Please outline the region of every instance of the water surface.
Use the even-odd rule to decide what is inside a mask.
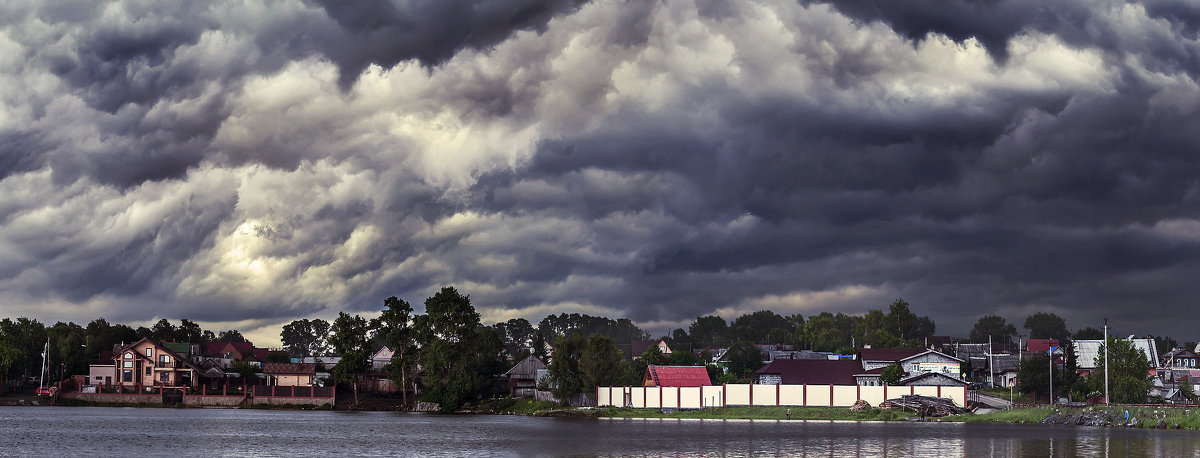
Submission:
[[[1200,454],[1200,432],[1043,425],[789,421],[540,418],[512,416],[411,414],[380,412],[289,411],[72,407],[0,407],[0,455],[75,456],[93,455],[272,456],[295,455],[505,456],[624,455],[673,456],[933,456],[1194,456]]]

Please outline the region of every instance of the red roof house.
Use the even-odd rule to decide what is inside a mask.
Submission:
[[[1052,347],[1058,347],[1059,343],[1058,339],[1026,339],[1026,351],[1034,353],[1046,354]]]
[[[252,356],[254,348],[252,342],[230,342],[215,341],[207,343],[206,351],[207,356],[223,357],[228,359],[241,360],[248,356]]]
[[[644,376],[643,386],[678,387],[698,387],[712,385],[706,367],[702,366],[665,366],[649,365]]]

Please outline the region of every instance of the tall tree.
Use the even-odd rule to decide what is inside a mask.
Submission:
[[[1104,381],[1105,361],[1104,355],[1107,347],[1110,402],[1119,403],[1145,403],[1147,399],[1147,394],[1152,385],[1148,380],[1151,364],[1145,355],[1128,340],[1110,337],[1101,347],[1097,357],[1096,370],[1089,375],[1088,382],[1093,390],[1103,392]]]
[[[475,339],[480,317],[468,298],[452,287],[444,287],[437,293],[425,300],[426,314],[417,316],[414,320],[415,339],[420,348],[419,358],[426,373],[427,390],[425,397],[439,404],[444,411],[454,411],[482,389],[484,378],[477,372],[478,354],[478,345]]]
[[[689,327],[688,332],[696,348],[703,348],[718,347],[724,345],[728,345],[728,326],[725,320],[721,317],[709,315],[710,316],[699,316]]]
[[[357,315],[350,315],[341,311],[332,326],[333,332],[329,340],[334,350],[342,358],[333,370],[333,375],[338,382],[351,382],[353,386],[354,400],[358,405],[358,387],[360,379],[370,368],[370,361],[371,351],[368,345],[368,324],[367,320]]]
[[[151,331],[151,338],[159,342],[172,341],[175,339],[176,329],[168,320],[164,318],[155,323],[150,329]]]
[[[179,326],[175,328],[176,332],[175,337],[177,341],[192,343],[205,343],[203,340],[203,330],[199,324],[184,318],[181,322]]]
[[[586,345],[586,339],[577,333],[572,335],[557,338],[553,343],[553,348],[551,352],[551,363],[548,367],[549,377],[553,383],[555,396],[564,401],[572,394],[583,392],[584,385],[580,363],[581,356]]]
[[[1092,327],[1087,327],[1082,329],[1077,330],[1072,337],[1072,340],[1101,340],[1104,338],[1104,334],[1102,330]]]
[[[909,304],[901,298],[897,298],[889,307],[885,320],[889,331],[904,340],[917,338],[919,317],[910,310]]]
[[[761,310],[752,313],[743,315],[734,320],[730,327],[731,333],[741,340],[757,343],[765,343],[767,335],[774,329],[781,329],[788,333],[794,332],[793,322],[769,310]]]
[[[752,343],[743,341],[735,344],[728,349],[725,357],[728,372],[741,379],[746,379],[751,377],[754,372],[763,366],[761,353],[758,347]]]
[[[1039,312],[1029,316],[1026,320],[1023,327],[1029,330],[1029,337],[1035,339],[1057,339],[1062,342],[1070,338],[1070,333],[1063,318],[1053,313]]]
[[[284,346],[292,356],[304,358],[315,356],[323,356],[327,349],[331,324],[323,319],[302,319],[295,320],[288,324],[283,326],[281,333],[281,340]]]
[[[220,332],[217,336],[215,340],[223,342],[247,342],[248,340],[237,330],[226,330]]]
[[[512,345],[524,349],[531,349],[533,337],[536,331],[531,323],[527,320],[523,318],[515,318],[504,322],[499,322],[493,325],[494,330],[506,345]]]
[[[612,339],[602,336],[594,335],[587,338],[584,348],[580,356],[579,367],[581,374],[581,379],[584,392],[593,392],[597,386],[612,385],[617,384],[621,375],[622,354]]]
[[[1007,322],[1004,318],[997,315],[985,315],[978,320],[970,332],[969,338],[973,342],[987,342],[989,335],[996,343],[1010,343],[1017,334],[1015,326]]]
[[[408,371],[415,365],[415,346],[411,318],[413,310],[409,303],[393,296],[384,300],[385,307],[380,316],[371,322],[372,327],[393,353],[391,359],[385,368],[391,379],[401,387],[402,401],[408,407],[407,396],[408,387],[407,380]]]

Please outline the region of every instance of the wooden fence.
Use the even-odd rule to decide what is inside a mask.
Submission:
[[[967,398],[967,387],[933,386],[870,386],[848,385],[782,385],[727,384],[718,386],[688,387],[597,387],[596,405],[639,408],[694,409],[729,406],[802,406],[849,407],[861,399],[876,407],[883,401],[906,395],[920,395],[951,399],[958,406],[965,406]]]

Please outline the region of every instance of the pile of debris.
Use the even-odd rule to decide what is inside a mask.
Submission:
[[[859,400],[853,404],[849,409],[850,411],[855,412],[862,412],[870,409],[871,408],[870,404],[866,401],[862,400]]]
[[[879,405],[879,409],[907,409],[927,417],[939,417],[967,413],[967,410],[956,405],[951,399],[914,395],[906,395],[899,398],[886,400]]]
[[[1080,426],[1104,426],[1109,424],[1108,414],[1103,411],[1083,411],[1074,413],[1056,413],[1049,416],[1042,420],[1041,423],[1046,424],[1079,425]]]

